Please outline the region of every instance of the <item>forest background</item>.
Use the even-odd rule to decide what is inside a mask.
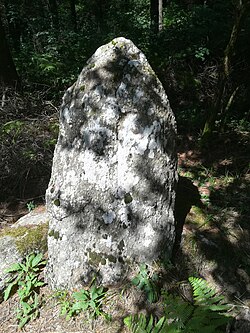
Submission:
[[[13,223],[20,217],[40,204],[44,205],[44,196],[50,176],[54,149],[58,134],[58,113],[64,91],[74,83],[87,60],[98,47],[120,36],[130,39],[143,51],[164,86],[177,121],[178,135],[177,142],[179,181],[177,192],[176,210],[177,218],[181,223],[179,232],[183,231],[181,248],[176,248],[172,276],[176,280],[186,279],[190,276],[202,276],[211,281],[231,299],[250,305],[250,209],[249,205],[250,191],[250,141],[250,0],[244,0],[79,0],[0,0],[0,198],[0,230]]]
[[[250,56],[250,35],[249,0],[218,1],[178,0],[169,1],[155,0],[116,0],[65,0],[61,1],[51,0],[33,1],[21,0],[1,0],[0,49],[0,79],[2,83],[1,134],[3,148],[0,166],[3,173],[0,178],[3,190],[0,197],[11,195],[25,196],[25,187],[32,183],[32,178],[40,178],[45,181],[41,186],[43,192],[46,187],[51,167],[51,159],[58,130],[53,114],[60,104],[63,93],[76,79],[87,60],[99,46],[118,36],[123,36],[132,40],[146,55],[150,63],[162,82],[177,120],[179,133],[191,133],[200,138],[203,148],[214,141],[213,133],[241,130],[249,130]],[[35,119],[40,119],[50,113],[50,121],[38,125]]]

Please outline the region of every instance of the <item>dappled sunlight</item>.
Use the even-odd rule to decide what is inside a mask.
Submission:
[[[198,188],[204,207],[195,207],[193,206],[186,218],[186,222],[184,226],[181,247],[183,252],[193,263],[196,270],[201,274],[210,275],[219,288],[223,290],[230,298],[238,298],[243,301],[249,299],[250,295],[250,280],[249,276],[250,270],[250,225],[249,220],[250,208],[247,203],[250,197],[250,186],[247,160],[243,158],[242,154],[245,149],[245,155],[249,149],[247,142],[247,137],[244,133],[243,142],[244,140],[243,150],[238,148],[238,141],[232,140],[232,135],[228,134],[223,140],[232,144],[229,146],[218,146],[214,148],[213,143],[209,149],[215,149],[215,153],[212,156],[211,151],[199,151],[199,147],[196,146],[198,153],[195,154],[196,160],[191,153],[185,154],[183,151],[179,156],[180,173],[184,176],[188,177]]]

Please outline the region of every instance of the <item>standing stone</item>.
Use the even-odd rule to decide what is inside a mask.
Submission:
[[[47,208],[51,216],[48,241],[48,252],[49,258],[46,275],[51,288],[74,288],[89,283],[94,276],[103,284],[114,284],[127,277],[132,263],[151,263],[159,258],[170,258],[175,236],[174,208],[175,194],[175,186],[177,178],[175,144],[176,127],[175,120],[163,87],[141,51],[130,41],[124,38],[117,38],[97,50],[82,71],[75,84],[66,91],[60,113],[60,132],[54,155],[51,179],[46,194]]]

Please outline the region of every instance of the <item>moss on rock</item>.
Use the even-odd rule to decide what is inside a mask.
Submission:
[[[0,238],[6,236],[10,236],[15,240],[15,244],[20,254],[25,256],[26,255],[33,252],[39,252],[43,253],[47,252],[47,241],[48,227],[48,223],[42,223],[44,224],[33,226],[22,226],[13,228],[9,227],[4,229],[0,232]]]

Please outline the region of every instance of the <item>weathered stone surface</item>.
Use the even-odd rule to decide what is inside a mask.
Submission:
[[[40,225],[49,221],[49,215],[45,209],[41,211],[35,210],[34,210],[20,218],[16,223],[11,226],[14,228],[16,228],[22,226],[28,226],[26,225],[33,226]]]
[[[103,284],[113,284],[125,278],[132,262],[140,262],[151,263],[160,257],[170,257],[174,240],[174,216],[175,186],[177,175],[176,168],[175,135],[176,131],[175,120],[166,95],[162,86],[143,54],[132,42],[123,38],[118,38],[99,48],[89,60],[75,84],[66,91],[60,114],[60,132],[54,155],[51,180],[46,193],[47,207],[51,217],[48,245],[49,260],[46,273],[48,282],[52,288],[60,287],[72,288],[88,283],[96,275]]]

